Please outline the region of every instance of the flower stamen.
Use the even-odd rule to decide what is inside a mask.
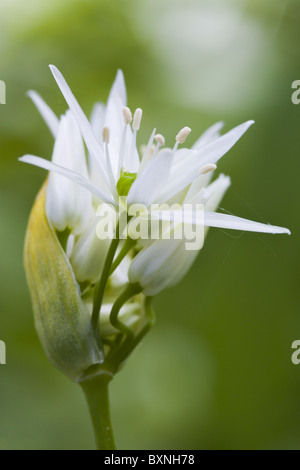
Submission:
[[[138,108],[137,108],[134,114],[132,127],[135,132],[137,132],[140,128],[141,121],[142,117],[142,113],[143,113],[142,109]]]
[[[156,132],[156,128],[154,128],[151,135],[142,157],[140,167],[138,173],[139,175],[151,157],[152,157],[154,150],[153,142],[155,137]]]
[[[122,111],[124,119],[125,125],[130,124],[131,124],[132,120],[132,114],[130,108],[126,107],[123,107]]]
[[[200,174],[203,175],[204,175],[216,170],[217,166],[214,164],[207,164],[203,166],[200,170]]]
[[[122,167],[124,166],[124,161],[126,144],[127,134],[128,125],[130,125],[132,121],[132,114],[130,108],[126,107],[123,107],[122,110],[125,125],[124,128],[121,143],[119,155],[118,169],[117,176],[118,177],[120,176]]]
[[[105,146],[106,163],[109,180],[111,187],[112,191],[115,192],[115,180],[113,174],[109,152],[108,143],[109,145],[110,135],[110,131],[109,127],[104,127],[103,130],[103,142]]]
[[[187,138],[191,131],[192,130],[188,127],[184,127],[184,128],[180,130],[176,137],[176,142],[174,146],[173,151],[176,151],[178,147],[179,144],[183,144]]]
[[[157,142],[153,153],[152,156],[152,158],[156,157],[157,154],[160,148],[161,147],[165,145],[165,138],[160,134],[156,134],[154,137],[154,138],[156,141]]]
[[[137,132],[140,128],[141,121],[143,112],[142,113],[142,109],[138,108],[137,108],[134,114],[132,128],[134,132],[133,133],[132,141],[131,146],[130,155],[132,158],[134,151],[136,147],[136,140]]]

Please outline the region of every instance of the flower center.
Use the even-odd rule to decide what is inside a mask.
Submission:
[[[124,167],[122,167],[119,180],[118,181],[116,186],[119,196],[127,196],[131,187],[137,176],[137,173],[131,173],[127,171]]]

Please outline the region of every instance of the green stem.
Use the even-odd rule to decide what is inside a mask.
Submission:
[[[151,307],[151,304],[153,299],[154,298],[149,296],[145,298],[145,304],[144,302],[147,321],[147,322],[144,327],[136,337],[135,337],[130,350],[126,351],[127,355],[128,356],[133,350],[142,340],[151,328],[153,325],[155,321],[155,316],[153,311]]]
[[[118,330],[127,337],[132,338],[134,333],[131,329],[121,322],[118,318],[119,313],[124,304],[134,296],[142,292],[142,287],[137,283],[135,284],[128,284],[128,285],[120,296],[118,297],[113,306],[110,315],[110,323]]]
[[[87,400],[90,413],[92,419],[97,447],[98,450],[115,450],[116,448],[111,423],[109,402],[108,387],[110,381],[112,377],[108,374],[101,374],[97,376],[85,381],[80,384],[85,394]]]
[[[137,242],[137,241],[130,238],[128,238],[124,243],[122,248],[119,253],[112,265],[111,268],[110,274],[112,274],[132,248],[134,247]]]
[[[118,349],[111,354],[108,358],[108,362],[117,370],[116,364],[122,364],[128,357],[136,347],[140,343],[144,337],[146,335],[153,325],[155,320],[155,316],[153,311],[151,307],[151,303],[153,299],[152,297],[146,297],[145,302],[145,310],[147,321],[145,325],[142,329],[137,335],[133,337],[128,336]]]
[[[96,285],[95,290],[93,306],[92,319],[92,326],[95,333],[98,337],[97,333],[97,329],[100,311],[103,300],[106,285],[110,275],[111,267],[115,255],[118,247],[119,241],[118,227],[117,226],[116,234],[116,238],[112,240],[109,250],[107,254],[102,273],[99,283]]]
[[[154,314],[151,308],[152,297],[146,297],[145,302],[145,311],[147,320],[146,323],[139,333],[135,336],[133,331],[117,319],[121,308],[127,300],[143,291],[142,288],[138,283],[134,284],[129,284],[123,293],[117,300],[114,305],[110,315],[110,321],[113,326],[120,331],[124,338],[118,347],[117,347],[109,353],[106,359],[106,363],[110,370],[114,371],[115,374],[118,371],[120,366],[127,358],[150,329],[153,324],[155,319]]]

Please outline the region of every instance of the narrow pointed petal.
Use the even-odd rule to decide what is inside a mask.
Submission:
[[[198,150],[192,150],[182,149],[176,152],[170,175],[169,180],[159,195],[159,201],[166,201],[193,182],[198,177],[200,169],[207,164],[214,164],[232,148],[235,144],[255,121],[249,121],[233,129],[221,137],[211,142]]]
[[[19,159],[19,161],[31,164],[49,171],[53,171],[63,176],[84,187],[104,202],[115,205],[115,201],[100,189],[81,176],[81,175],[71,170],[69,170],[42,158],[36,156],[30,155],[25,155]]]
[[[93,107],[90,119],[91,126],[94,134],[99,144],[102,146],[102,133],[104,125],[106,106],[102,103],[98,102]]]
[[[150,160],[143,171],[134,182],[128,194],[128,204],[130,205],[136,203],[144,204],[146,207],[152,204],[166,183],[168,178],[173,157],[173,153],[170,149],[165,149],[155,158]]]
[[[92,129],[97,140],[103,151],[103,136],[102,138],[104,124],[105,114],[105,105],[99,102],[95,104],[92,111],[90,120]],[[108,194],[110,194],[110,189],[109,189],[98,164],[90,153],[88,153],[88,159],[89,179],[91,183],[99,187]]]
[[[56,67],[50,64],[50,68],[55,79],[73,114],[76,120],[78,126],[86,143],[88,149],[91,155],[95,160],[96,164],[98,164],[105,180],[108,184],[107,178],[106,169],[104,165],[104,157],[102,149],[97,140],[94,134],[91,126],[89,122],[73,94],[62,75]]]
[[[207,211],[205,209],[204,214],[204,225],[207,227],[212,227],[237,230],[254,232],[276,234],[291,234],[290,230],[286,228],[265,224],[225,214]],[[197,217],[197,210],[183,210],[185,211],[177,210],[174,211],[162,210],[163,211],[155,210],[151,212],[151,219],[156,220],[158,219],[163,220],[177,222],[183,222],[189,224],[203,224],[203,220],[201,216],[201,209]]]
[[[219,204],[220,204],[226,192],[230,186],[231,182],[230,177],[223,175],[225,174],[220,174],[218,178],[206,188],[206,190],[208,197],[204,204],[205,204],[205,211],[215,212],[219,208]],[[207,225],[205,228],[205,236],[207,235],[209,228]],[[197,201],[197,198],[194,199]]]
[[[52,134],[54,138],[57,136],[59,125],[59,120],[55,114],[47,104],[41,97],[37,92],[31,90],[27,93],[35,105],[44,120]]]
[[[220,174],[218,178],[206,188],[207,193],[212,195],[207,199],[207,201],[205,204],[205,211],[216,211],[226,192],[231,185],[231,181],[230,177],[223,174]]]
[[[111,162],[114,178],[117,179],[119,175],[118,174],[120,153],[125,123],[124,124],[123,109],[127,104],[127,96],[124,76],[122,71],[118,70],[115,80],[111,89],[106,108],[105,123],[104,125],[110,129],[111,140],[110,141],[110,154]],[[127,127],[126,131],[127,137],[127,141],[124,150],[124,166],[128,172],[137,172],[139,165],[139,158],[136,146],[132,149],[131,142],[132,144],[133,133],[129,125]],[[131,155],[131,150],[133,151]]]
[[[127,99],[125,82],[122,70],[118,70],[115,80],[111,89],[106,108],[105,119],[104,126],[109,128],[111,137],[109,146],[110,150],[111,165],[112,167],[114,178],[117,178],[117,174],[120,150],[124,126],[125,125],[122,110],[127,103]],[[129,134],[130,129],[128,129]]]
[[[209,184],[214,172],[212,172],[208,174],[201,174],[198,178],[193,181],[188,190],[186,194],[185,200],[186,204],[191,202],[198,197],[201,192],[206,191],[206,188]]]
[[[204,219],[206,226],[245,231],[257,232],[261,233],[280,234],[291,234],[290,230],[286,228],[274,226],[266,224],[260,223],[245,219],[225,214],[210,212],[205,211]]]
[[[134,173],[138,172],[140,165],[140,160],[136,144],[136,142],[134,142],[134,136],[132,131],[130,127],[128,125],[127,133],[128,131],[128,138],[129,136],[125,150],[124,167],[130,172]]]
[[[221,130],[224,126],[224,122],[218,122],[205,131],[195,143],[191,148],[196,150],[203,146],[220,137],[220,132]]]
[[[159,210],[159,208],[156,208],[147,214],[143,214],[138,217],[145,218],[149,218],[154,221],[157,220],[161,220],[178,223],[185,223],[191,225],[195,224],[198,225],[204,225],[203,218],[203,214],[202,205],[198,210],[191,210],[190,208],[186,209],[183,208],[179,210]]]
[[[92,214],[92,196],[90,192],[80,186],[56,173],[50,173],[47,189],[46,206],[47,216],[56,229],[62,231],[68,228],[72,230],[74,234],[82,233]],[[53,153],[52,162],[80,174],[83,178],[87,179],[88,175],[84,145],[80,132],[71,112],[69,110],[64,117],[62,115]]]
[[[123,106],[127,106],[127,95],[125,82],[124,75],[121,69],[118,69],[115,80],[112,86],[108,102],[112,99],[114,100],[117,96],[120,100]],[[107,107],[110,104],[108,103]]]

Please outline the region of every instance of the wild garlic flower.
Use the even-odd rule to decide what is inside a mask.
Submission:
[[[177,134],[173,149],[163,148],[166,139],[154,129],[147,144],[140,156],[136,144],[137,133],[141,125],[142,109],[137,109],[133,116],[127,106],[126,91],[123,75],[119,69],[106,106],[98,103],[94,109],[90,124],[62,75],[54,66],[49,66],[70,108],[60,121],[36,93],[30,94],[56,139],[52,162],[30,155],[23,156],[20,160],[43,168],[51,172],[47,192],[46,210],[49,219],[57,230],[62,231],[68,228],[77,239],[74,248],[69,252],[71,261],[80,281],[95,280],[101,275],[101,260],[108,245],[96,243],[96,231],[97,219],[92,209],[102,203],[111,204],[118,213],[120,196],[125,197],[128,209],[134,204],[140,204],[147,208],[154,204],[172,203],[187,204],[204,204],[204,226],[239,230],[272,233],[291,233],[287,229],[259,223],[215,212],[231,180],[223,174],[211,184],[211,179],[218,161],[234,145],[254,122],[249,120],[221,136],[222,123],[217,123],[202,135],[191,148],[178,148],[184,143],[190,132],[187,126]],[[130,281],[140,282],[149,296],[178,280],[183,276],[195,257],[195,253],[188,253],[178,241],[150,240],[144,246],[129,268]],[[164,210],[156,213],[154,208],[149,217],[177,221],[182,220],[182,211]],[[194,223],[192,210],[184,219],[186,223]],[[87,165],[81,134],[89,151]],[[170,269],[170,263],[177,267]],[[152,286],[154,277],[156,286]]]
[[[171,148],[165,148],[165,138],[154,129],[146,146],[139,152],[137,146],[137,136],[142,120],[142,111],[139,107],[133,114],[127,106],[126,90],[123,74],[119,69],[106,106],[96,103],[89,122],[62,75],[54,66],[50,66],[55,79],[69,106],[69,110],[59,119],[36,92],[29,93],[55,138],[52,162],[29,154],[19,159],[47,170],[51,172],[43,191],[45,217],[41,215],[41,199],[36,203],[40,209],[34,209],[30,227],[35,227],[36,232],[28,230],[26,258],[29,283],[36,299],[40,337],[46,337],[43,314],[39,314],[45,299],[33,283],[45,282],[45,272],[39,266],[40,282],[36,273],[37,265],[32,261],[48,248],[39,241],[36,218],[43,218],[43,226],[54,247],[57,239],[57,256],[62,258],[55,266],[63,265],[68,275],[68,283],[74,283],[78,297],[75,303],[81,304],[80,311],[85,310],[84,323],[87,329],[92,314],[92,325],[97,331],[99,318],[98,345],[102,343],[99,352],[92,341],[89,356],[80,369],[71,372],[54,357],[58,346],[47,343],[48,355],[56,365],[78,381],[86,368],[86,363],[93,364],[102,363],[107,352],[120,345],[119,335],[131,339],[133,345],[147,326],[147,309],[142,300],[178,282],[187,272],[202,246],[209,227],[280,234],[290,233],[288,229],[264,224],[216,212],[221,201],[230,184],[230,178],[223,175],[211,182],[219,159],[229,151],[254,122],[249,120],[221,136],[222,123],[217,123],[205,132],[189,150],[183,146],[191,131],[188,126],[179,131]],[[203,228],[203,239],[196,249],[188,249],[185,233],[180,237],[175,236],[179,229],[199,226]],[[158,221],[158,233],[150,237],[132,236],[134,227],[144,221],[148,227]],[[103,213],[109,207],[109,220],[113,228],[113,237],[104,237],[99,224]],[[125,232],[116,233],[125,211]],[[53,290],[52,279],[54,272],[46,270],[48,282]],[[63,325],[65,320],[62,313],[56,323]],[[75,339],[78,325],[71,326]],[[51,303],[47,296],[47,308],[51,310]],[[126,345],[124,358],[131,349]],[[68,296],[58,290],[57,296]],[[89,152],[86,156],[84,142]],[[70,311],[76,307],[67,305]],[[139,211],[131,212],[138,206]]]

